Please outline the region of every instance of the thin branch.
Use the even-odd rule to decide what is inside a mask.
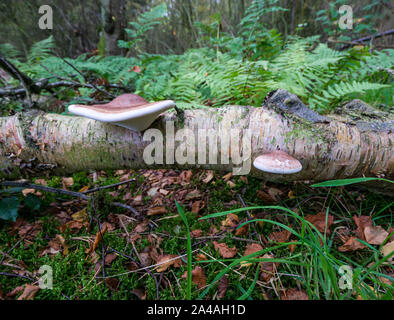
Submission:
[[[350,43],[346,44],[337,50],[341,50],[340,51],[348,48],[353,45],[360,44],[358,43],[369,41],[373,39],[375,39],[393,34],[394,34],[394,29],[391,29],[386,31],[377,33],[373,35],[371,35],[357,39],[351,41]]]
[[[64,58],[60,56],[56,53],[56,54],[62,61],[68,65],[78,73],[84,78],[85,82],[87,82],[85,75],[74,66],[65,59]],[[90,86],[91,86],[98,91],[112,98],[115,98],[115,96],[105,90],[101,89],[95,85],[94,84],[90,84]]]
[[[32,189],[59,194],[67,195],[73,197],[88,201],[90,200],[90,197],[82,193],[60,189],[45,186],[39,185],[31,184],[28,182],[22,181],[24,182],[5,181],[4,182],[0,182],[0,186],[17,187],[22,187],[28,189]],[[129,210],[130,211],[134,214],[139,217],[141,215],[135,209],[130,206],[117,202],[110,203],[110,206],[111,205],[125,209]]]
[[[93,189],[88,190],[84,192],[83,193],[83,194],[87,194],[95,192],[102,190],[103,190],[116,187],[122,185],[132,182],[136,181],[136,178],[133,178],[131,179],[117,183],[105,186],[99,187],[97,187]]]
[[[79,198],[85,200],[89,200],[89,197],[81,193],[60,189],[39,185],[31,184],[28,182],[19,182],[9,181],[0,182],[1,187],[2,186],[15,187],[22,187],[28,189],[33,189],[48,192],[66,195],[73,197]]]

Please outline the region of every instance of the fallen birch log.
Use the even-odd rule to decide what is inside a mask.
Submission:
[[[365,176],[394,178],[394,159],[393,155],[394,135],[393,130],[394,118],[392,113],[379,112],[357,99],[342,107],[340,113],[322,117],[308,108],[295,96],[283,90],[279,90],[268,96],[262,108],[232,106],[191,110],[181,112],[169,111],[161,115],[147,131],[139,132],[85,118],[32,111],[7,117],[0,118],[0,177],[4,179],[20,179],[24,177],[48,174],[68,174],[83,170],[158,168],[197,168],[227,172],[232,171],[236,174],[248,174],[272,181],[321,181]],[[282,175],[261,172],[252,166],[254,159],[260,155],[277,149],[285,151],[302,163],[302,171],[294,174]]]

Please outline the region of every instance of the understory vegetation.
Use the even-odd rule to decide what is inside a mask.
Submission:
[[[0,221],[1,253],[0,282],[3,296],[14,297],[23,291],[23,283],[30,283],[40,276],[38,269],[45,264],[53,268],[53,290],[39,290],[35,297],[40,299],[185,299],[189,296],[186,278],[187,264],[187,237],[189,229],[191,238],[192,298],[221,299],[392,299],[393,289],[392,249],[387,253],[387,243],[393,240],[392,217],[392,201],[383,196],[359,192],[351,187],[313,188],[301,184],[284,186],[265,183],[258,179],[215,175],[211,172],[186,171],[179,173],[169,170],[152,171],[145,170],[138,172],[100,172],[94,183],[92,174],[79,173],[67,178],[35,179],[37,184],[83,192],[89,189],[114,184],[135,177],[135,181],[107,190],[96,191],[93,201],[76,200],[61,195],[30,190],[17,197],[18,190],[7,190],[23,202],[16,223]],[[124,210],[111,207],[110,203],[124,200],[139,212],[140,216],[125,214]],[[369,236],[363,236],[368,226],[380,231],[381,245],[372,245]],[[338,272],[343,266],[352,267],[353,276]],[[174,199],[181,204],[176,207]],[[345,286],[341,287],[341,277]]]
[[[393,104],[393,77],[394,49],[387,49],[379,51],[371,50],[368,46],[356,45],[347,50],[339,51],[319,41],[320,36],[312,36],[304,38],[297,36],[288,36],[286,40],[274,29],[270,30],[257,22],[265,15],[283,9],[277,6],[270,7],[261,5],[262,1],[254,1],[239,25],[239,35],[235,36],[220,31],[220,14],[212,24],[195,23],[200,32],[202,47],[188,50],[183,55],[163,55],[143,53],[139,45],[145,38],[145,34],[159,24],[166,11],[166,7],[162,5],[142,14],[138,21],[132,23],[132,29],[127,29],[131,41],[119,41],[121,47],[138,49],[136,57],[109,56],[103,57],[99,55],[83,54],[75,59],[56,57],[50,51],[56,48],[52,37],[34,44],[29,52],[27,61],[23,62],[17,59],[18,51],[9,44],[1,45],[0,51],[19,68],[34,79],[49,78],[51,82],[59,79],[72,79],[82,83],[89,83],[94,81],[96,85],[119,84],[151,101],[163,99],[174,99],[181,108],[197,108],[207,106],[222,106],[228,104],[250,105],[260,107],[268,92],[281,88],[297,95],[311,108],[322,113],[330,112],[343,102],[357,97],[373,106],[387,108]],[[92,101],[97,95],[96,88],[61,89],[55,95],[67,104]]]

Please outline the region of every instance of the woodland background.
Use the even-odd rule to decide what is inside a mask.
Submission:
[[[47,0],[12,1],[4,0],[0,4],[0,17],[2,21],[0,28],[0,38],[2,43],[11,43],[27,58],[29,48],[35,43],[46,38],[52,33],[59,53],[64,56],[75,57],[83,53],[92,52],[98,48],[100,40],[100,34],[105,28],[110,29],[114,27],[119,34],[117,40],[125,40],[128,22],[135,21],[139,15],[162,3],[166,3],[168,10],[160,25],[144,34],[142,51],[154,54],[183,54],[187,49],[204,47],[207,42],[207,33],[213,36],[219,31],[235,37],[242,28],[240,23],[253,0],[179,0],[155,1],[143,0],[134,1],[124,0],[71,0],[67,1]],[[266,29],[275,29],[282,34],[285,39],[291,35],[308,36],[320,34],[323,42],[330,37],[344,41],[394,28],[393,13],[393,3],[387,0],[379,1],[364,0],[358,1],[297,0],[280,0],[278,1],[260,1],[262,6],[272,7],[266,14],[253,22],[262,23]],[[337,9],[343,4],[352,5],[355,19],[354,30],[345,31],[337,29],[335,22],[338,17]],[[54,32],[39,30],[37,22],[40,16],[37,8],[45,3],[54,9]],[[123,51],[114,44],[106,53],[119,54]],[[388,37],[383,40],[383,45],[393,44],[392,37]]]

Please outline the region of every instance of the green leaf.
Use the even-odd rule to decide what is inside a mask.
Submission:
[[[0,194],[3,193],[17,193],[21,192],[24,188],[18,187],[14,187],[16,188],[10,188],[2,190],[0,190]]]
[[[18,198],[14,197],[10,197],[8,198],[4,198],[0,200],[0,219],[13,221],[15,222],[18,215],[18,210],[19,202]]]
[[[387,179],[379,178],[365,177],[367,178],[358,178],[350,179],[334,180],[328,181],[312,185],[312,187],[333,187],[344,186],[353,184],[366,182],[371,181],[384,181],[392,183],[394,183],[393,181]]]
[[[35,195],[31,194],[28,194],[24,200],[24,204],[33,211],[36,211],[40,209],[41,203],[40,199]]]

